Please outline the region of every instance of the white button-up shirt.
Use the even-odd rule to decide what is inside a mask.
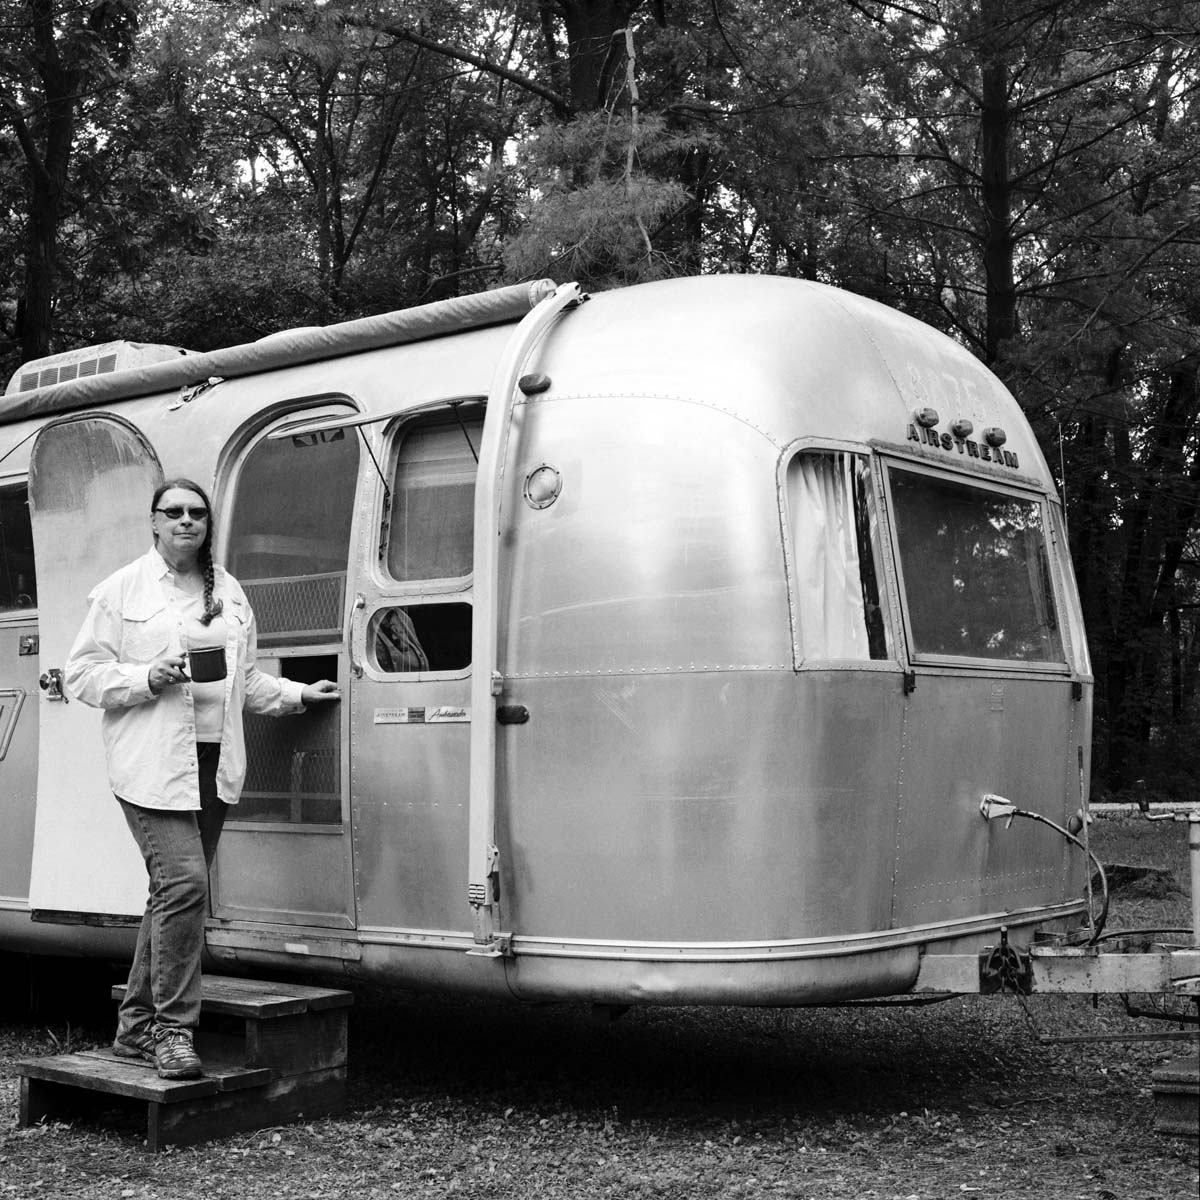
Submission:
[[[90,609],[64,666],[64,684],[72,697],[103,710],[102,725],[111,788],[117,796],[133,804],[152,809],[191,810],[200,809],[194,712],[190,684],[171,685],[155,696],[148,683],[150,665],[162,656],[183,654],[183,614],[176,599],[172,571],[155,548],[108,577],[89,594]],[[236,804],[247,772],[242,710],[275,716],[303,711],[302,684],[258,670],[254,616],[239,583],[219,566],[214,568],[214,597],[223,601],[227,634],[224,720],[217,780],[218,795],[227,804]]]

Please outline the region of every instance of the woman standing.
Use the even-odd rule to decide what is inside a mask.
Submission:
[[[212,562],[213,509],[203,488],[188,479],[172,479],[158,487],[151,502],[152,549],[99,584],[89,596],[90,610],[69,655],[63,678],[73,697],[104,710],[102,725],[110,783],[145,862],[151,884],[112,1050],[118,1055],[154,1061],[163,1078],[194,1078],[202,1072],[192,1041],[200,1012],[201,966],[208,901],[208,875],[228,807],[237,803],[246,772],[242,709],[275,717],[303,711],[305,705],[340,699],[336,684],[325,679],[308,685],[264,674],[257,668],[254,617],[238,581]]]

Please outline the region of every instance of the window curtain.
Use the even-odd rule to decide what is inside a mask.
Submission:
[[[798,643],[801,660],[822,659],[867,659],[871,658],[864,607],[855,510],[855,456],[839,453],[799,454],[789,466],[787,483],[797,604]]]

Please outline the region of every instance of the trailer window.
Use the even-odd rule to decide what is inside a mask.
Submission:
[[[0,488],[0,611],[22,610],[36,607],[37,596],[32,533],[26,484]]]
[[[883,659],[891,657],[888,628],[881,605],[877,568],[879,535],[868,460],[862,455],[827,452],[803,452],[792,459],[787,470],[787,493],[793,557],[798,660],[819,659]]]
[[[1047,663],[1064,662],[1040,501],[918,472],[892,468],[890,478],[909,626],[915,654]]]
[[[471,664],[471,605],[461,602],[405,605],[386,608],[375,614],[370,623],[367,642],[379,670],[386,673],[421,673],[463,670]]]
[[[399,447],[392,483],[392,506],[387,541],[386,559],[389,572],[395,580],[407,581],[461,578],[471,573],[473,557],[473,512],[477,454],[482,432],[482,419],[477,417],[460,423],[455,420],[411,426],[405,430]]]

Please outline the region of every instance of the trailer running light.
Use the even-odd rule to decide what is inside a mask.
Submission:
[[[983,439],[989,446],[998,448],[1006,442],[1007,436],[1003,429],[996,427],[989,427],[983,430]]]
[[[939,413],[934,409],[929,407],[914,410],[913,416],[915,423],[925,428],[931,428],[939,423]]]
[[[955,438],[961,441],[969,437],[972,433],[974,429],[973,423],[969,420],[965,418],[959,418],[952,423],[951,427],[951,432]]]

